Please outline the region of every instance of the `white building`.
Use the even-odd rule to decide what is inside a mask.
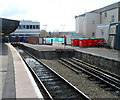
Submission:
[[[108,38],[109,33],[108,35],[109,31],[109,24],[99,24],[101,25],[97,25],[96,30],[96,37],[99,38],[103,38],[107,41],[104,42],[107,42]]]
[[[113,22],[117,22],[120,21],[120,2],[116,2],[118,3],[115,3],[111,5],[109,5],[105,7],[89,12],[86,13],[78,16],[75,16],[76,22],[76,33],[82,33],[84,37],[90,38],[92,37],[96,37],[97,33],[96,35],[96,27],[101,25],[108,24]]]
[[[95,12],[88,12],[85,14],[74,17],[76,18],[76,33],[82,33],[84,37],[89,37],[87,38],[91,37],[95,37],[96,29],[96,25],[100,23],[100,14]]]
[[[11,35],[24,35],[28,36],[33,35],[39,36],[40,32],[40,22],[31,21],[27,20],[20,20],[20,22],[19,26],[15,31],[14,33],[11,33]]]

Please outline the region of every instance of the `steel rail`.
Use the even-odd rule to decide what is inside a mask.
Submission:
[[[59,93],[57,92],[59,91],[56,90],[52,91],[52,88],[59,89],[60,87],[60,91],[59,92],[61,91],[62,91],[65,93],[66,93],[63,97],[65,96],[66,98],[63,99],[74,99],[76,98],[76,100],[77,100],[77,98],[79,98],[81,99],[79,100],[91,100],[90,98],[74,86],[66,80],[52,69],[48,66],[35,57],[29,53],[27,51],[27,54],[31,56],[32,59],[34,59],[42,65],[45,69],[44,68],[43,72],[41,72],[37,71],[42,69],[38,68],[35,72],[35,67],[33,68],[32,66],[32,70],[35,75],[37,78],[38,80],[39,78],[39,82],[43,84],[42,85],[47,92],[49,96],[52,100],[58,99],[59,98],[55,98],[54,95],[55,94]],[[53,81],[52,80],[57,80],[58,82],[59,83],[59,82],[62,83],[62,84],[57,85],[53,87],[52,86],[53,82],[52,84]],[[28,65],[31,66],[25,59],[23,56],[25,63],[26,61]],[[46,75],[48,75],[49,73],[49,76],[46,77]],[[43,77],[42,75],[41,77],[42,74],[39,73],[43,73]],[[50,76],[50,79],[47,78]],[[51,84],[51,87],[50,86],[49,84]],[[67,91],[65,90],[64,89],[67,89]],[[63,87],[62,85],[63,85],[65,86]],[[44,76],[45,74],[45,78]],[[61,89],[63,88],[63,90]],[[50,71],[47,71],[48,70]],[[51,80],[51,83],[50,82]],[[54,92],[56,93],[53,93]],[[62,94],[63,96],[63,93]]]
[[[105,80],[112,81],[110,82],[116,84],[117,87],[120,87],[120,80],[112,76],[110,75],[112,74],[105,73],[105,70],[103,73],[102,69],[100,72],[100,70],[95,68],[96,67],[91,67],[90,65],[86,65],[80,62],[76,62],[76,60],[74,59],[68,59],[78,65],[83,66],[85,69],[90,71],[94,73],[99,76],[102,76],[100,77],[107,79]]]
[[[85,64],[81,64],[82,63],[78,64],[78,61],[77,64],[75,63],[75,59],[71,60],[69,59],[69,60],[68,59],[63,59],[62,57],[60,60],[71,65],[72,66],[75,68],[79,70],[82,70],[83,72],[86,72],[88,74],[95,77],[96,78],[109,85],[110,87],[114,88],[116,90],[120,91],[120,84],[119,84],[119,81],[115,81],[115,80],[113,80],[114,78],[110,79],[110,77],[106,77],[110,75],[107,75],[105,74],[106,76],[104,76],[104,74],[103,75],[99,75],[102,74],[102,72],[101,73],[98,73],[98,71],[95,70],[91,70],[88,65],[85,65]],[[82,67],[81,67],[82,66]],[[99,71],[100,72],[100,71]],[[117,79],[116,80],[117,80]]]
[[[88,66],[98,70],[110,75],[110,76],[115,78],[120,81],[120,76],[117,75],[108,71],[102,69],[97,67],[94,65],[92,65],[79,59],[73,57],[72,59],[73,59],[86,65],[88,65]]]
[[[27,63],[23,57],[22,57],[27,66],[34,77],[35,79],[36,77],[37,82],[41,84],[41,85],[45,91],[50,100],[54,100],[49,92],[42,82],[37,75],[34,70],[30,67],[29,63]]]

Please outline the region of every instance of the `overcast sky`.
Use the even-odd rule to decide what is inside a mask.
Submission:
[[[41,29],[44,29],[45,27],[45,25],[47,25],[46,27],[47,31],[75,31],[75,17],[76,15],[80,15],[86,12],[92,11],[93,10],[98,9],[105,6],[118,2],[120,0],[0,0],[0,17],[1,17],[18,20],[28,20],[39,21],[41,26]]]

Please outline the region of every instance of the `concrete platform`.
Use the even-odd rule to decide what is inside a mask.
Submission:
[[[0,43],[0,100],[2,98],[3,90],[5,83],[6,76],[7,72],[8,58],[8,47],[4,44]]]
[[[99,48],[92,47],[90,48],[84,48],[68,46],[60,45],[37,45],[25,43],[20,43],[24,45],[23,46],[21,45],[24,49],[31,53],[39,59],[59,59],[60,57],[64,57],[68,58],[70,57],[74,57],[78,59],[82,59],[81,60],[93,65],[94,65],[100,68],[115,74],[120,76],[120,51],[111,49]],[[64,51],[68,49],[74,50],[71,52],[63,52]],[[60,49],[59,50],[63,49],[62,52],[58,52],[56,49]]]
[[[39,45],[24,43],[20,43],[23,44],[26,46],[28,46],[36,49],[42,51],[49,51],[57,49],[76,49],[74,50],[79,51],[85,53],[92,54],[98,56],[100,56],[106,58],[115,60],[120,61],[120,51],[112,49],[108,49],[102,48],[93,47],[83,48],[70,46],[58,45]]]
[[[43,100],[43,97],[38,88],[30,72],[25,64],[19,54],[14,47],[9,44],[4,44],[3,52],[6,53],[7,51],[6,58],[5,58],[3,54],[1,55],[0,55],[3,59],[2,64],[2,69],[0,73],[0,74],[4,75],[2,77],[2,83],[0,84],[2,87],[0,89],[0,95],[2,95],[2,98],[42,98]]]

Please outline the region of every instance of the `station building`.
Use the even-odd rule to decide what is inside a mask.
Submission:
[[[27,20],[20,20],[20,23],[17,29],[12,33],[10,34],[13,35],[26,36],[32,36],[30,35],[34,36],[32,35],[39,36],[40,34],[40,22],[38,22]]]
[[[83,34],[84,37],[88,38],[92,38],[96,37],[96,27],[99,25],[109,24],[115,22],[119,22],[120,20],[120,2],[119,2],[112,4],[99,9],[93,10],[95,11],[87,12],[86,13],[81,15],[75,16],[76,24],[76,33],[80,33]]]

